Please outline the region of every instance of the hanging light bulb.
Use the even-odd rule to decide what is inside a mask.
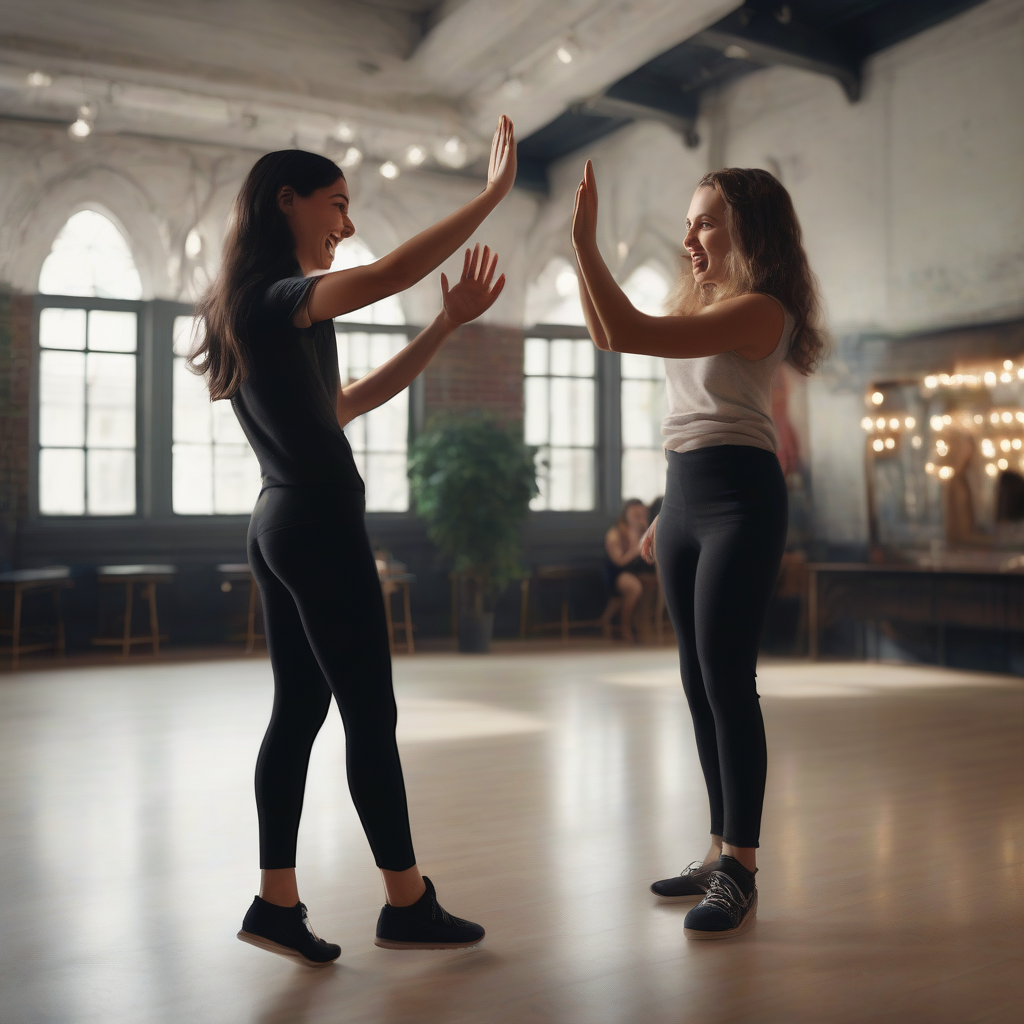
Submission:
[[[427,152],[425,147],[415,144],[408,147],[406,154],[406,160],[412,166],[419,166],[423,164],[427,157]]]
[[[380,165],[379,172],[384,179],[392,180],[396,179],[400,174],[400,170],[394,162],[389,160]]]
[[[83,139],[87,137],[92,133],[94,125],[93,122],[94,115],[93,108],[88,104],[78,107],[78,118],[68,128],[68,132],[71,137],[77,139]]]
[[[53,80],[51,76],[42,70],[34,70],[27,75],[26,80],[26,84],[32,88],[44,88],[52,85]]]
[[[340,166],[344,169],[349,170],[358,167],[363,158],[363,153],[356,146],[350,146],[343,155],[340,161]]]

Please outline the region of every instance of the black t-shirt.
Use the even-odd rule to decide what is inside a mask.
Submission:
[[[291,320],[305,301],[316,279],[295,275],[270,283],[254,299],[242,340],[248,357],[248,375],[231,401],[238,419],[260,463],[264,486],[297,486],[363,492],[365,487],[356,467],[349,443],[336,418],[336,400],[339,383],[338,355],[333,320],[322,321],[304,329],[296,328]]]

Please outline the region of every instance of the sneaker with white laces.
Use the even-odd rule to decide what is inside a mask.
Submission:
[[[244,918],[242,929],[236,934],[240,940],[263,949],[295,960],[309,967],[323,967],[335,961],[341,955],[341,947],[317,937],[309,921],[306,906],[301,902],[292,907],[285,907],[270,903],[257,896]]]
[[[650,887],[650,891],[665,901],[679,903],[700,901],[706,894],[710,876],[719,866],[718,860],[706,864],[700,861],[694,861],[677,876],[653,882]]]
[[[727,938],[739,934],[751,925],[756,916],[757,898],[756,886],[751,884],[749,893],[744,893],[737,881],[724,871],[715,869],[710,876],[706,894],[699,904],[689,911],[684,920],[684,934],[689,938],[701,940]]]

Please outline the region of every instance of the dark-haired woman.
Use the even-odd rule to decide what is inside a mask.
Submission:
[[[442,273],[443,307],[431,324],[395,356],[354,383],[340,386],[333,318],[409,288],[458,250],[513,186],[516,166],[512,124],[503,116],[495,133],[486,188],[473,201],[371,265],[329,273],[337,246],[354,232],[347,184],[339,167],[322,156],[295,150],[267,154],[254,164],[236,200],[219,277],[198,307],[206,330],[191,362],[206,377],[212,399],[229,398],[261,465],[263,486],[252,515],[248,543],[250,565],[261,590],[275,689],[272,715],[255,769],[262,875],[261,890],[246,915],[238,938],[315,967],[338,958],[341,948],[315,937],[298,894],[295,873],[296,841],[310,750],[334,696],[345,723],[349,789],[384,882],[386,900],[377,925],[376,944],[392,948],[454,948],[477,944],[485,933],[481,926],[451,916],[439,907],[431,880],[420,875],[412,845],[403,777],[395,737],[396,713],[382,595],[364,524],[364,488],[342,427],[409,386],[456,327],[484,313],[503,288],[504,274],[492,285],[497,258],[488,249],[467,251],[461,280],[451,288]]]
[[[577,194],[572,233],[580,271],[581,295],[591,336],[600,348],[665,357],[669,412],[663,426],[669,471],[663,505],[641,544],[645,557],[653,560],[655,546],[667,604],[679,644],[681,671],[710,802],[712,844],[703,862],[695,862],[680,876],[655,882],[651,891],[669,901],[700,901],[685,917],[685,933],[692,938],[725,938],[749,926],[756,912],[755,872],[766,771],[766,743],[755,678],[760,633],[784,549],[787,523],[787,491],[778,461],[771,412],[771,380],[784,359],[806,374],[812,372],[824,349],[816,285],[803,250],[799,225],[788,193],[772,175],[763,170],[727,169],[703,177],[689,207],[684,245],[692,265],[682,279],[673,315],[648,316],[633,308],[602,259],[596,243],[597,190],[589,161]]]
[[[622,599],[620,618],[622,640],[630,643],[634,641],[633,618],[638,604],[646,593],[653,594],[656,584],[654,568],[641,556],[640,545],[649,524],[646,506],[638,498],[625,501],[617,522],[607,531],[605,538],[605,575],[611,590],[618,593]]]

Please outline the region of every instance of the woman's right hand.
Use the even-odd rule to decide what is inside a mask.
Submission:
[[[641,540],[640,545],[640,553],[642,558],[650,564],[654,564],[655,560],[655,535],[657,520],[657,515],[648,528]]]
[[[513,122],[505,115],[501,115],[493,139],[490,154],[487,182],[487,189],[498,195],[499,199],[507,195],[515,182],[517,166],[516,151]]]

